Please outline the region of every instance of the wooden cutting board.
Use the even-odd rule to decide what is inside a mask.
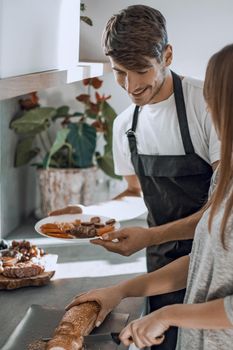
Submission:
[[[47,271],[49,272],[44,272],[39,275],[31,277],[25,278],[15,279],[17,278],[9,278],[4,276],[0,274],[0,290],[7,289],[5,290],[10,290],[28,286],[42,286],[48,284],[50,280],[53,276],[55,272],[56,271]]]

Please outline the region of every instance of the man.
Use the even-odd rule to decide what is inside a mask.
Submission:
[[[145,203],[148,209],[148,223],[151,228],[144,230],[140,228],[129,228],[116,232],[115,236],[119,238],[119,243],[96,240],[94,243],[105,247],[110,250],[122,253],[121,248],[127,242],[132,244],[126,255],[147,246],[147,264],[148,272],[158,269],[176,259],[190,253],[194,229],[202,214],[200,210],[206,202],[212,172],[219,158],[219,143],[210,118],[207,112],[202,93],[202,82],[189,78],[181,78],[169,69],[172,59],[172,48],[168,41],[166,29],[166,21],[160,12],[150,7],[142,5],[130,6],[111,17],[106,26],[103,35],[103,46],[105,54],[109,57],[117,82],[128,94],[133,104],[116,118],[113,131],[113,149],[115,168],[116,173],[124,176],[128,184],[128,189],[120,195],[140,195],[142,190]],[[179,291],[150,298],[150,312],[169,304],[182,303],[185,291]],[[171,327],[166,334],[164,342],[155,349],[171,350],[176,348],[176,329]],[[109,234],[106,239],[113,238]]]
[[[137,5],[126,8],[110,18],[103,33],[103,46],[105,54],[109,57],[117,82],[128,94],[134,104],[116,118],[113,131],[113,149],[116,174],[125,176],[128,184],[128,188],[124,195],[133,193],[139,196],[141,189],[148,209],[148,223],[150,227],[161,225],[186,217],[198,211],[206,202],[212,170],[211,164],[215,163],[219,158],[219,144],[206,109],[202,93],[202,84],[192,79],[181,78],[169,70],[172,59],[172,47],[168,43],[165,20],[160,12],[147,6]],[[149,273],[190,252],[192,241],[187,239],[192,237],[185,231],[186,240],[182,240],[165,243],[147,248],[147,265]],[[150,307],[151,311],[168,304],[183,302],[184,291],[150,298]],[[166,336],[165,342],[155,349],[174,349],[176,342],[176,329],[171,329]],[[196,214],[198,220],[200,213]]]

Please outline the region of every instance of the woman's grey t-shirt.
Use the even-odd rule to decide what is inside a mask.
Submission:
[[[211,179],[210,186],[208,194],[208,198],[210,198],[212,195],[216,187],[218,181],[219,175],[219,167],[218,165],[212,175]]]
[[[224,250],[221,240],[220,233],[220,227],[224,209],[225,201],[221,206],[218,213],[214,218],[210,235],[208,231],[208,225],[209,209],[204,213],[202,218],[198,224],[195,233],[192,251],[190,255],[190,261],[189,270],[186,293],[184,303],[188,304],[203,303],[220,298],[224,298],[224,305],[226,314],[233,326],[233,212],[229,218],[225,232],[225,239],[227,250]],[[189,329],[181,328],[179,332],[176,350],[228,350],[233,349],[233,329],[221,330],[207,330]]]

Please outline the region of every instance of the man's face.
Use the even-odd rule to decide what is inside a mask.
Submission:
[[[109,57],[114,72],[115,78],[118,83],[122,88],[126,90],[133,103],[140,106],[157,102],[158,95],[161,91],[166,75],[166,68],[163,62],[159,64],[155,58],[147,58],[148,66],[143,69],[137,70],[130,70],[119,64],[111,57]]]

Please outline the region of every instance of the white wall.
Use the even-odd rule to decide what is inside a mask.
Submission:
[[[108,19],[112,14],[129,5],[141,3],[154,7],[160,10],[167,19],[167,25],[169,41],[173,45],[174,55],[172,69],[181,74],[204,79],[205,68],[209,58],[213,53],[225,45],[233,41],[233,21],[232,17],[233,9],[233,0],[198,0],[194,1],[188,0],[142,0],[138,1],[132,0],[84,0],[87,8],[85,14],[93,19],[93,28],[81,22],[80,55],[80,60],[101,61],[108,61],[108,58],[103,55],[100,42],[103,28]],[[60,105],[64,103],[68,103],[75,108],[78,106],[74,98],[82,89],[81,82],[64,87],[63,89],[51,89],[40,94],[44,102],[49,104]],[[114,78],[112,74],[106,74],[104,78],[103,93],[112,95],[110,102],[115,109],[119,113],[129,105],[130,101],[126,93],[114,82]]]
[[[105,59],[100,48],[100,40],[103,27],[106,22],[111,15],[126,6],[140,3],[154,7],[161,11],[167,20],[167,25],[169,41],[173,46],[174,50],[174,60],[172,68],[181,74],[194,76],[199,78],[203,78],[207,61],[212,54],[223,46],[233,41],[233,21],[232,17],[233,9],[233,0],[198,0],[194,1],[190,0],[142,0],[138,1],[132,0],[85,0],[87,8],[87,15],[93,19],[94,24],[94,28],[82,25],[81,32],[81,41],[80,54],[82,58]]]
[[[109,60],[103,55],[100,43],[102,31],[105,24],[108,19],[112,14],[129,5],[141,3],[157,8],[163,13],[167,20],[169,42],[173,45],[174,53],[174,60],[171,68],[183,75],[189,75],[203,79],[207,61],[212,54],[223,46],[233,41],[233,22],[232,18],[233,8],[233,0],[227,0],[150,0],[84,0],[87,8],[85,15],[92,18],[94,25],[92,28],[81,21],[80,58],[95,61]],[[77,83],[68,85],[58,89],[54,88],[41,92],[41,102],[49,105],[58,106],[64,104],[70,104],[74,109],[82,107],[75,101],[75,96],[82,92],[82,83]],[[104,78],[103,92],[112,95],[111,103],[118,113],[122,111],[130,102],[124,91],[115,84],[112,74],[107,74]]]

